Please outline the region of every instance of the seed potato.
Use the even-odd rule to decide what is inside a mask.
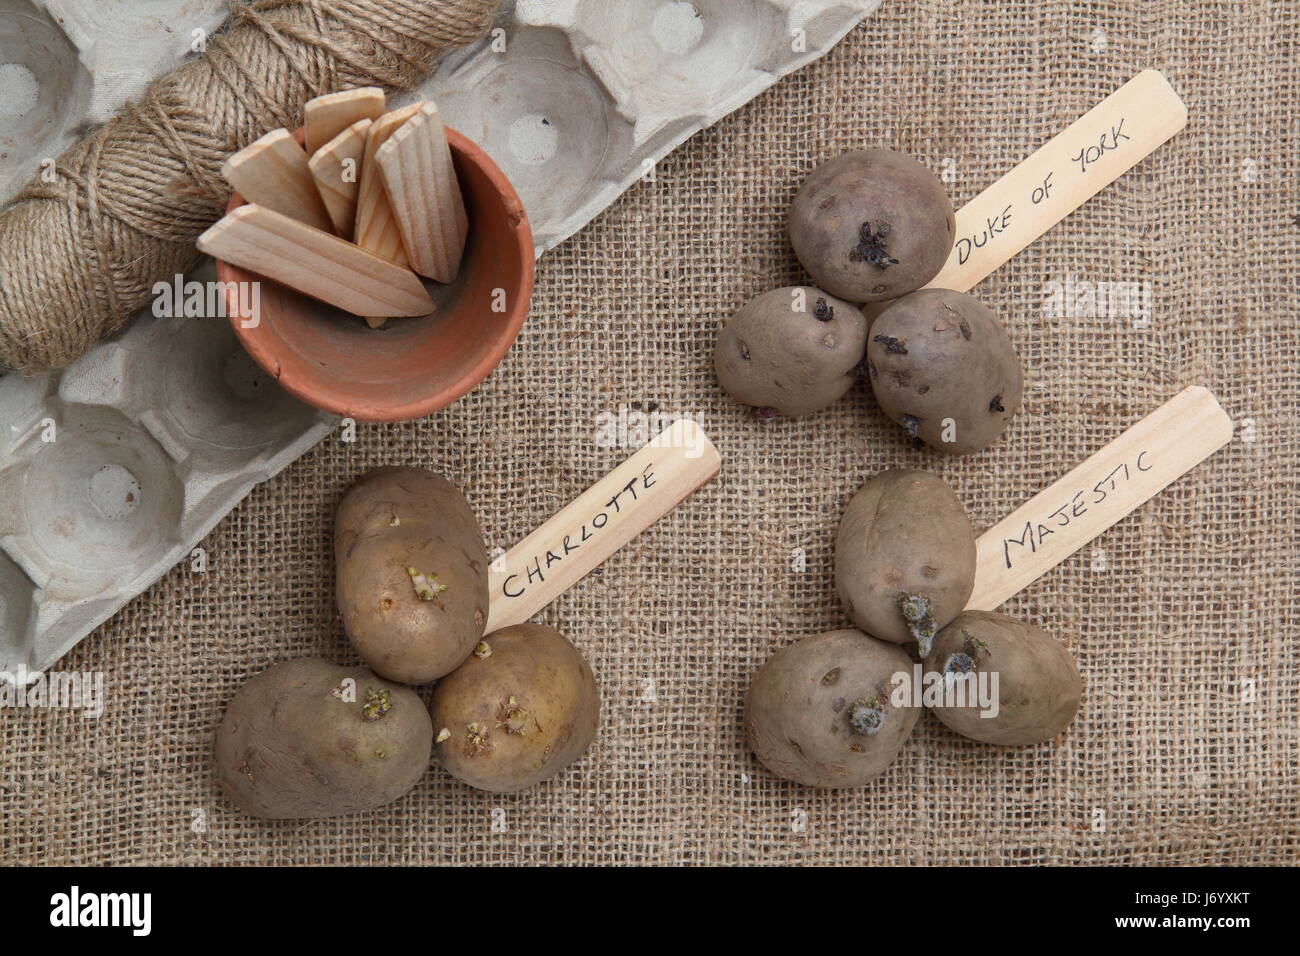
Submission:
[[[978,706],[932,708],[936,717],[950,729],[979,742],[1012,746],[1042,743],[1061,733],[1073,720],[1080,702],[1082,686],[1077,663],[1064,646],[1040,628],[997,612],[967,611],[955,618],[939,633],[926,669],[955,674],[997,673],[999,708],[995,717],[983,717]]]
[[[777,289],[752,299],[736,313],[720,332],[715,349],[715,366],[720,385],[737,401],[792,418],[814,413],[838,400],[854,383],[865,351],[867,324],[858,307],[812,287],[802,286]]]
[[[482,635],[488,608],[488,560],[477,521],[465,497],[446,479],[425,469],[410,467],[381,467],[360,478],[345,495],[337,513],[335,535],[338,604],[348,636],[362,659],[380,675],[407,684],[424,684],[447,674],[465,660]]]
[[[977,452],[994,442],[1020,407],[1024,382],[1019,357],[1003,326],[989,308],[975,298],[949,290],[926,289],[901,298],[879,315],[872,325],[867,348],[867,370],[873,391],[885,414],[935,450],[960,456]]]
[[[938,274],[952,250],[955,236],[955,214],[942,183],[927,169],[909,156],[886,149],[870,149],[841,155],[818,166],[802,184],[790,208],[788,229],[794,251],[816,285],[841,299],[861,303],[893,299],[922,287]]]
[[[432,725],[422,700],[410,689],[378,677],[367,668],[338,666],[321,659],[305,658],[279,663],[248,680],[230,701],[215,740],[215,772],[222,787],[239,808],[255,816],[278,819],[327,817],[368,810],[399,798],[415,786],[429,764],[433,738]]]
[[[880,776],[894,760],[919,719],[919,707],[895,707],[890,699],[894,673],[911,673],[912,662],[901,649],[848,628],[809,637],[777,651],[758,671],[747,694],[744,720],[746,743],[762,763],[776,775],[811,787],[838,788],[861,786]]]
[[[976,560],[975,533],[960,501],[943,481],[930,473],[912,470],[889,470],[876,475],[863,485],[845,508],[835,543],[835,584],[847,611],[858,627],[875,637],[895,644],[917,641],[921,656],[926,656],[932,636],[962,610],[973,589]]]
[[[439,759],[450,774],[473,787],[495,793],[523,790],[551,777],[577,760],[592,742],[599,722],[600,698],[593,673],[579,651],[555,629],[539,624],[520,624],[490,633],[471,657],[436,685],[430,705]]]

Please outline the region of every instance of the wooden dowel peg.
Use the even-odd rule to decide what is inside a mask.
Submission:
[[[357,315],[376,314],[403,316],[427,315],[434,306],[420,278],[408,268],[371,254],[342,239],[266,208],[250,204],[238,207],[206,231],[197,241],[199,251],[279,282],[302,293]]]
[[[287,130],[279,129],[268,133],[227,159],[223,167],[223,174],[232,187],[249,202],[328,232],[333,230],[333,224],[317,189],[309,167],[307,154]]]

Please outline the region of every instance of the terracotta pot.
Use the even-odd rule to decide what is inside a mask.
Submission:
[[[421,417],[446,407],[476,386],[497,366],[517,336],[527,312],[534,279],[534,246],[525,211],[510,182],[481,148],[448,127],[447,134],[470,222],[466,247],[457,279],[448,286],[425,280],[437,309],[429,316],[391,319],[380,329],[370,329],[365,321],[221,260],[215,262],[220,282],[261,282],[259,322],[250,329],[239,315],[235,289],[228,291],[228,312],[236,334],[252,358],[290,393],[316,407],[342,416],[371,421],[395,421]],[[237,192],[231,199],[227,212],[245,202]]]

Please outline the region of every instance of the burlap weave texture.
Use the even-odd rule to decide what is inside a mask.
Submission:
[[[1296,656],[1300,362],[1297,299],[1300,12],[1293,3],[889,0],[831,53],[685,145],[590,226],[541,260],[533,310],[515,349],[482,387],[448,410],[418,423],[359,427],[354,444],[335,436],[254,493],[203,542],[212,564],[205,575],[181,565],[66,657],[61,669],[106,672],[109,710],[97,722],[66,712],[0,712],[0,861],[35,863],[1109,863],[1293,863],[1300,843],[1300,657]],[[462,787],[435,766],[409,797],[363,816],[305,823],[267,823],[238,814],[210,783],[210,743],[225,702],[246,677],[283,658],[308,654],[353,660],[333,605],[332,512],[351,479],[379,463],[414,463],[439,469],[468,491],[491,547],[511,544],[628,454],[608,416],[651,408],[698,418],[723,453],[723,473],[544,613],[589,656],[605,697],[602,732],[586,757],[554,781],[517,796],[491,796]],[[844,504],[864,479],[887,466],[931,468],[953,485],[982,529],[1189,383],[1208,385],[1240,427],[1231,445],[1003,608],[1053,632],[1078,656],[1086,688],[1081,713],[1062,739],[1037,748],[997,749],[959,739],[927,715],[886,777],[861,791],[813,791],[775,779],[743,749],[739,714],[750,676],[775,647],[846,622],[832,586],[832,538]],[[958,206],[1123,82],[1147,66],[1162,69],[1190,108],[1189,128],[974,290],[1003,317],[1026,365],[1026,405],[999,445],[956,461],[914,448],[862,390],[810,420],[759,423],[717,389],[710,354],[717,327],[749,296],[804,279],[783,235],[785,209],[803,175],[821,160],[849,148],[889,144],[944,172]]]

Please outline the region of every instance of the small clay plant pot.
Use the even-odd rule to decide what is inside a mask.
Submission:
[[[523,206],[508,179],[482,149],[449,127],[446,131],[468,216],[469,231],[459,273],[450,285],[424,281],[436,308],[430,316],[391,318],[382,328],[371,329],[364,320],[218,259],[216,263],[218,279],[227,283],[261,281],[258,323],[248,328],[237,307],[237,286],[227,289],[228,311],[236,334],[251,357],[287,391],[315,407],[345,417],[369,421],[397,421],[423,417],[450,405],[485,379],[500,362],[518,334],[527,312],[533,286],[535,254],[530,227]],[[238,193],[232,196],[227,212],[245,203]]]

